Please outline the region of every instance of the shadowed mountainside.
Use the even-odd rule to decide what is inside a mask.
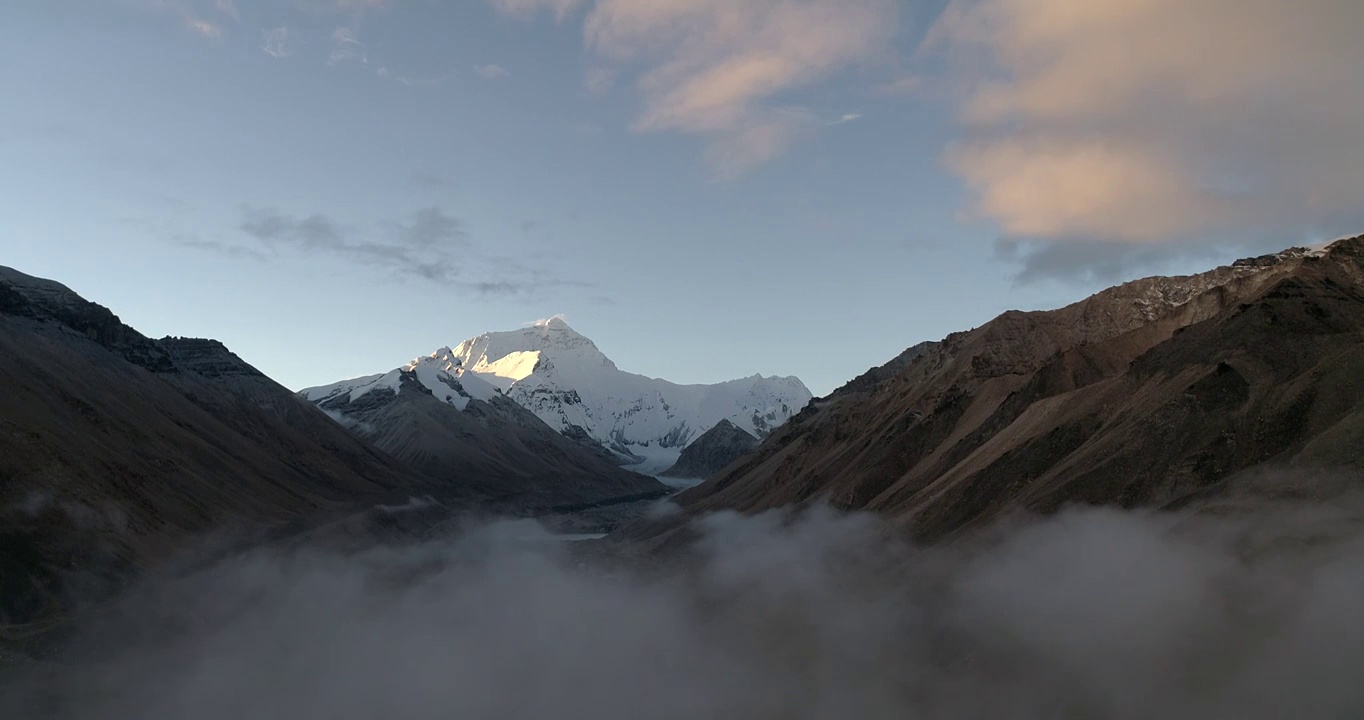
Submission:
[[[687,517],[707,510],[732,509],[746,512],[826,500],[841,508],[871,510],[890,516],[922,540],[937,539],[1019,510],[1050,512],[1068,503],[1166,507],[1216,495],[1244,471],[1263,466],[1364,468],[1364,236],[1335,242],[1326,252],[1298,248],[1233,264],[1196,276],[1148,278],[1120,285],[1055,311],[1005,313],[981,327],[914,348],[808,407],[752,453],[676,499],[686,512],[672,520],[640,522],[622,532],[621,537],[665,537]]]
[[[727,420],[723,420],[685,446],[676,464],[662,472],[663,476],[683,478],[706,478],[720,471],[739,458],[750,452],[758,446],[760,440]]]
[[[472,414],[469,423],[450,430],[462,441],[428,451],[461,470],[433,477],[373,446],[212,340],[178,338],[148,339],[105,308],[87,301],[60,284],[0,267],[0,466],[0,642],[42,632],[61,617],[73,596],[90,597],[113,590],[125,579],[183,553],[190,538],[221,530],[225,537],[277,537],[350,516],[381,503],[401,506],[413,496],[433,498],[449,510],[524,512],[561,505],[589,504],[663,490],[654,480],[620,470],[587,454],[526,412]],[[419,466],[432,467],[424,458],[407,453]],[[536,443],[542,435],[565,445]],[[415,412],[418,421],[440,423]],[[424,407],[420,397],[405,405]]]
[[[656,496],[667,492],[667,488],[656,480],[621,468],[598,451],[556,432],[532,412],[500,394],[485,400],[470,397],[462,410],[435,397],[410,370],[400,373],[397,390],[378,388],[356,397],[346,392],[318,403],[319,407],[363,437],[418,470],[438,479],[477,485],[491,503],[513,503],[539,510],[588,505],[610,500]]]

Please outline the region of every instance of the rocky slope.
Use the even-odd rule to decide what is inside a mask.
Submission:
[[[621,463],[649,471],[660,470],[674,464],[684,446],[723,419],[761,438],[799,411],[811,399],[808,389],[795,377],[752,377],[711,385],[682,385],[621,371],[589,339],[574,331],[561,319],[555,318],[517,331],[488,333],[413,361],[405,368],[301,391],[302,396],[321,404],[343,395],[356,399],[377,389],[395,390],[403,373],[410,373],[437,398],[461,410],[469,401],[504,396],[521,405],[568,438],[600,449]]]
[[[1126,283],[1059,310],[1005,313],[979,328],[924,345],[809,406],[744,459],[677,499],[689,513],[725,508],[750,512],[825,499],[840,507],[872,510],[893,517],[922,539],[939,538],[1018,510],[1049,511],[1069,502],[1165,507],[1215,496],[1261,467],[1364,469],[1364,237],[1337,241],[1326,251],[1293,249],[1187,277],[1157,277]],[[674,522],[632,528],[627,535],[665,535]]]
[[[668,477],[703,479],[709,477],[755,449],[760,444],[758,438],[727,420],[722,420],[713,427],[698,437],[684,448],[677,462],[661,474]]]

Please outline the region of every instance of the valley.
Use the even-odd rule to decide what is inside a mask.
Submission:
[[[215,340],[146,337],[58,283],[0,269],[0,479],[1,677],[12,690],[0,710],[65,717],[318,717],[349,709],[417,718],[436,711],[537,716],[566,697],[576,712],[619,715],[805,717],[1023,711],[1151,715],[1199,706],[1215,716],[1279,717],[1284,693],[1313,695],[1328,710],[1353,701],[1345,678],[1357,648],[1352,635],[1320,635],[1341,626],[1364,567],[1360,424],[1364,393],[1364,236],[1239,261],[1195,276],[1138,279],[1053,311],[1009,312],[977,328],[919,345],[816,399],[796,379],[758,376],[712,386],[679,385],[623,372],[561,319],[446,347],[391,371],[291,393]],[[1189,686],[1161,674],[1169,664],[1221,673]],[[1289,670],[1278,693],[1265,697],[1256,678]],[[303,691],[318,682],[333,690],[323,697]],[[1239,663],[1218,651],[1238,646]]]

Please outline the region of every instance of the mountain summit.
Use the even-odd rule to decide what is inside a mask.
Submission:
[[[651,472],[671,466],[688,443],[724,419],[756,437],[764,437],[803,408],[812,395],[799,378],[754,376],[711,385],[682,385],[620,370],[590,339],[573,330],[562,318],[552,318],[518,330],[482,334],[451,348],[443,348],[392,371],[303,390],[300,395],[326,408],[334,406],[342,395],[352,402],[379,388],[396,389],[405,373],[410,373],[437,398],[462,410],[471,399],[487,400],[499,394],[530,410],[550,427],[571,439],[604,449],[618,462]]]

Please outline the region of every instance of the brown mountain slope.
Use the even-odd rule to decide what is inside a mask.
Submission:
[[[1008,312],[976,330],[952,335],[908,361],[816,401],[743,460],[677,499],[690,513],[723,508],[753,511],[825,498],[841,507],[875,510],[901,520],[920,538],[936,538],[1016,509],[1049,510],[1068,502],[1161,506],[1211,491],[1236,472],[1270,462],[1359,467],[1364,460],[1364,387],[1364,237],[1337,242],[1324,257],[1298,249],[1183,278],[1150,278],[1116,287],[1056,311]],[[659,532],[640,526],[637,535]]]

